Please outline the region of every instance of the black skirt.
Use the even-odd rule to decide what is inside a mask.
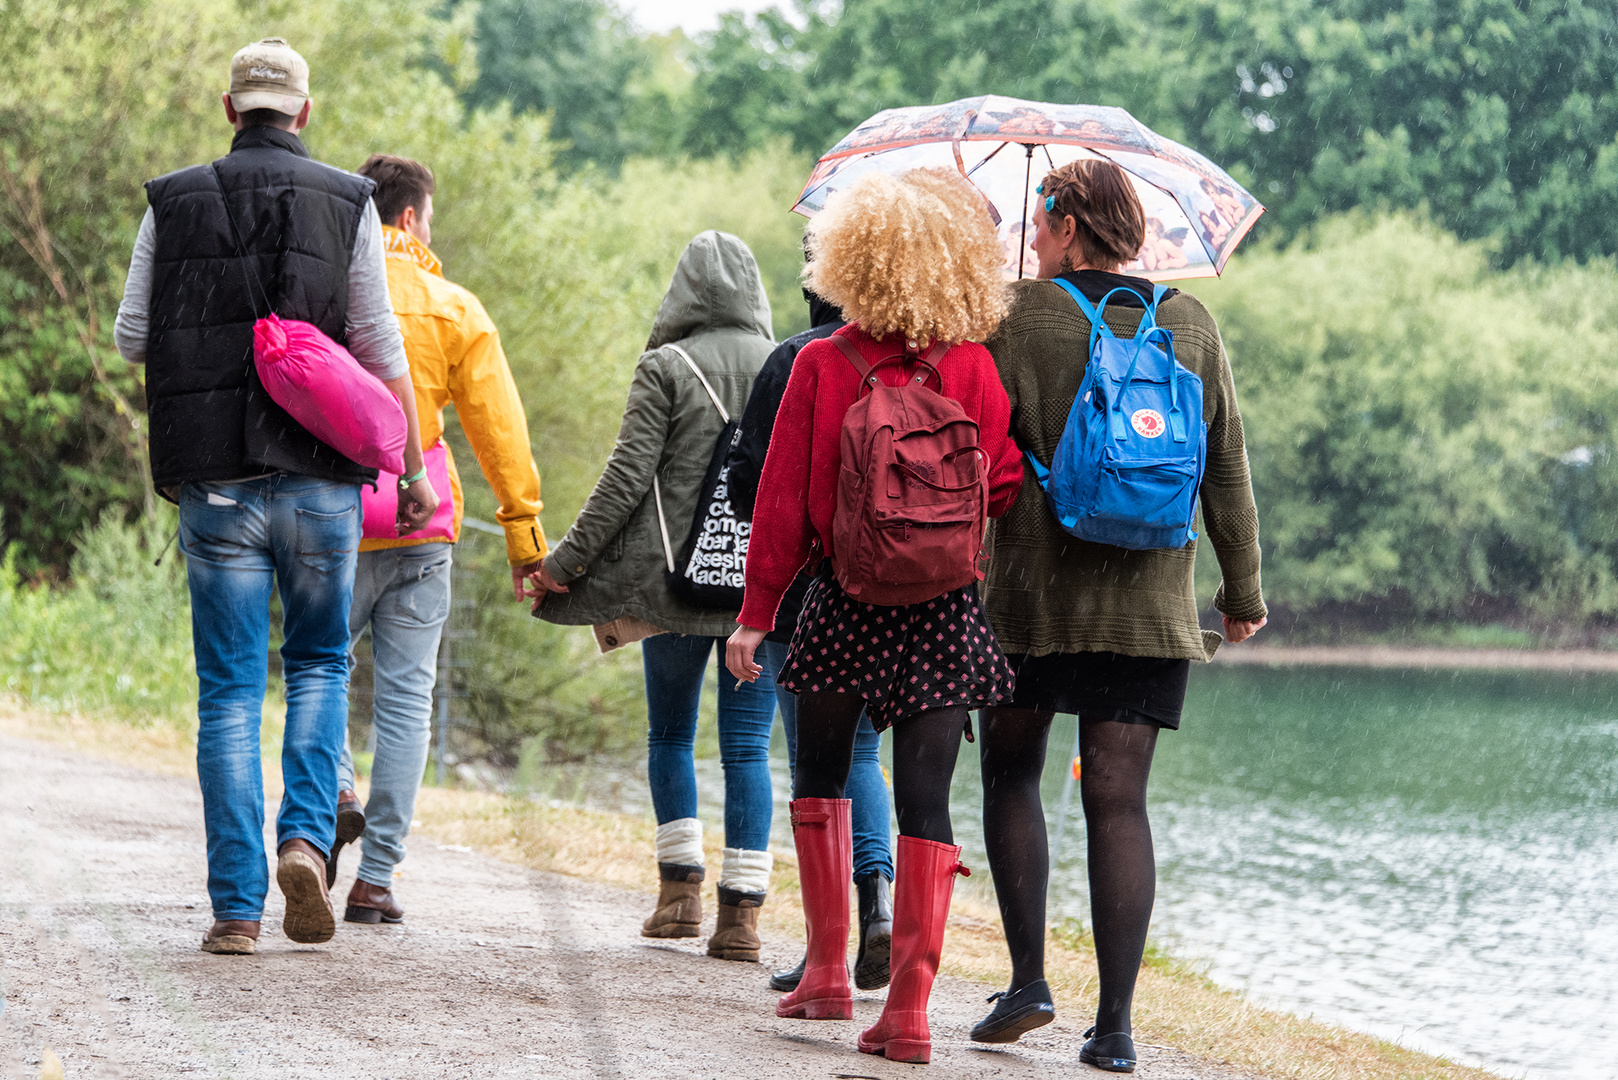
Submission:
[[[1040,655],[1014,654],[1007,657],[1015,674],[1015,692],[1008,705],[1015,708],[1078,715],[1082,720],[1153,724],[1162,728],[1179,729],[1190,669],[1190,660],[1130,656],[1108,652],[1085,652]]]
[[[903,607],[880,607],[853,601],[824,567],[810,584],[778,685],[794,693],[836,691],[859,694],[866,700],[868,715],[879,732],[905,716],[941,707],[962,706],[971,709],[1002,703],[1012,694],[1013,674],[980,607],[975,584],[957,589],[925,602]]]

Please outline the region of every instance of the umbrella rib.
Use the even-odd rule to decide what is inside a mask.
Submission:
[[[1025,172],[1024,198],[1022,212],[1022,216],[1019,228],[1019,253],[1018,280],[1023,279],[1025,258],[1027,246],[1027,238],[1026,234],[1028,217],[1029,185],[1031,178],[1031,165],[1035,144],[1024,144],[1027,150]]]
[[[1008,142],[1002,142],[999,146],[992,151],[965,173],[968,178],[1011,143]]]

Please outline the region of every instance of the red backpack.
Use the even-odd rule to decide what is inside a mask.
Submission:
[[[923,602],[982,578],[978,565],[987,517],[988,473],[979,443],[979,427],[957,402],[925,386],[929,374],[942,390],[937,364],[950,347],[941,342],[916,362],[924,369],[904,386],[890,387],[874,374],[874,367],[907,359],[901,352],[870,365],[846,337],[839,332],[830,337],[859,373],[864,393],[845,413],[842,430],[840,475],[833,531],[836,577],[847,594],[859,602],[881,606],[903,606]]]

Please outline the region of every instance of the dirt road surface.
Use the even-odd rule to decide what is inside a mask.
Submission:
[[[934,1080],[1102,1075],[1079,1061],[1081,1017],[1065,1017],[1007,1049],[979,1048],[965,1037],[991,988],[964,980],[940,978],[933,1000],[934,1058],[930,1067],[896,1064],[855,1052],[855,1038],[882,1008],[882,993],[858,994],[853,1022],[776,1020],[764,970],[796,960],[799,943],[768,941],[763,966],[711,960],[703,955],[704,940],[658,944],[637,936],[650,897],[503,863],[413,836],[400,895],[409,913],[402,927],[363,927],[341,923],[332,943],[299,947],[280,934],[281,898],[272,885],[257,957],[213,957],[196,948],[209,917],[200,794],[194,780],[141,771],[45,744],[0,738],[0,1075],[36,1080],[47,1045],[61,1059],[67,1077],[412,1080],[416,1078],[912,1078]],[[1156,1080],[1235,1077],[1234,1073],[1169,1050],[1142,1047],[1141,1077]]]

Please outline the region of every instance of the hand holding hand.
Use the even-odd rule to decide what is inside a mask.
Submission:
[[[568,586],[559,583],[541,560],[533,570],[528,573],[526,579],[535,588],[523,590],[523,596],[533,599],[531,611],[537,611],[549,592],[564,593],[570,592]]]
[[[514,565],[510,568],[515,600],[519,601],[538,593],[530,594],[525,588],[525,582],[528,577],[538,571],[542,566],[542,559],[524,564]]]
[[[401,537],[425,527],[431,519],[440,502],[438,495],[427,478],[423,477],[400,491],[396,521],[397,534]]]
[[[1233,620],[1228,617],[1223,617],[1224,637],[1228,643],[1233,644],[1241,642],[1249,638],[1267,624],[1267,617],[1256,620],[1244,621]]]
[[[767,631],[740,625],[728,640],[726,648],[726,666],[730,673],[740,681],[751,683],[763,672],[762,667],[754,661],[754,654],[765,638]]]

